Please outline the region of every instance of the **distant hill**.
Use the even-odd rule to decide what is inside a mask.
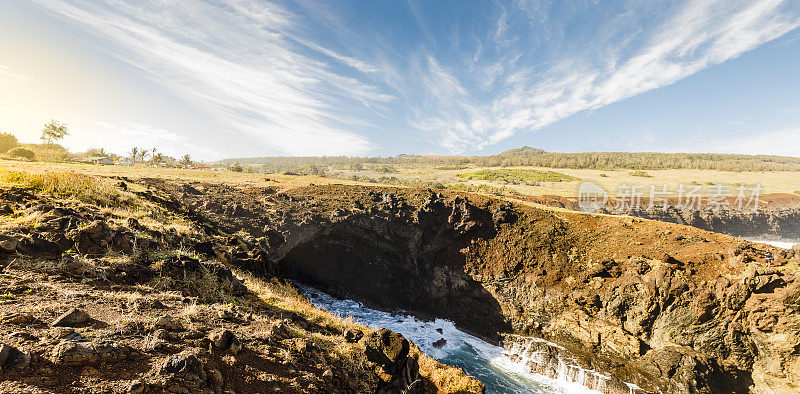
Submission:
[[[525,156],[542,154],[547,153],[545,150],[528,146],[523,146],[523,147],[507,150],[497,155],[498,156]]]

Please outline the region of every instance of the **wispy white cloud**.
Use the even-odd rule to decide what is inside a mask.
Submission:
[[[11,72],[9,68],[0,64],[0,86],[5,86],[16,85],[24,83],[30,79],[27,76],[22,74]]]
[[[488,73],[471,88],[454,90],[450,87],[472,80],[473,75],[443,75],[439,67],[430,67],[426,82],[431,93],[414,113],[413,124],[431,132],[439,130],[439,144],[454,152],[477,149],[497,143],[516,134],[536,130],[582,111],[599,108],[645,92],[672,84],[711,66],[724,62],[779,37],[800,26],[800,11],[786,0],[729,1],[725,0],[691,0],[666,17],[660,25],[645,32],[632,28],[628,38],[615,31],[611,42],[594,41],[592,50],[568,51],[564,47],[548,66],[535,72],[530,62],[511,62],[508,56],[490,65],[495,74]],[[501,53],[509,38],[499,39],[509,34],[507,14],[501,12],[495,28],[491,33]],[[502,78],[504,85],[502,89],[494,88],[494,78]],[[511,50],[523,51],[526,49],[514,46]],[[451,94],[435,94],[443,89]]]
[[[292,13],[274,3],[239,0],[228,0],[215,5],[200,1],[187,1],[167,6],[136,1],[94,2],[65,0],[61,1],[41,1],[42,5],[59,15],[67,17],[106,40],[113,55],[145,71],[151,78],[169,88],[178,95],[216,118],[225,131],[241,135],[254,143],[263,145],[266,153],[299,154],[362,154],[374,147],[368,138],[353,131],[364,124],[364,120],[344,113],[343,107],[356,107],[365,102],[386,102],[392,98],[371,85],[333,72],[328,64],[305,55],[290,36],[297,23]],[[316,45],[312,48],[362,71],[370,71],[367,64]]]
[[[304,0],[281,2],[242,0],[188,0],[176,3],[123,0],[37,0],[42,6],[97,35],[111,54],[134,66],[184,100],[216,118],[221,131],[264,150],[264,154],[368,154],[379,148],[373,140],[382,139],[384,144],[393,130],[402,131],[439,151],[458,152],[479,150],[522,133],[534,131],[580,112],[599,108],[676,82],[769,42],[800,26],[800,7],[791,0],[685,0],[681,2],[554,2],[530,0],[491,2],[495,10],[472,13],[438,13],[435,25],[425,3],[408,0],[408,18],[395,26],[383,19],[364,23],[362,15],[348,15],[344,7]],[[191,131],[178,130],[176,135],[189,136]],[[6,70],[0,67],[0,84]]]

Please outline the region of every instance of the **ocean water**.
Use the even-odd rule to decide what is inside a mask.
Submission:
[[[800,239],[795,239],[769,240],[754,238],[744,238],[750,241],[755,242],[763,243],[774,246],[787,249],[791,249],[795,245],[800,243]]]
[[[442,319],[430,321],[422,321],[410,315],[389,313],[372,309],[352,300],[340,300],[308,286],[298,286],[314,305],[342,317],[352,316],[358,323],[374,328],[383,327],[400,333],[415,344],[428,355],[443,363],[458,366],[485,384],[487,393],[600,393],[576,383],[548,378],[542,375],[529,373],[526,366],[513,362],[507,357],[503,356],[503,349],[457,329],[452,322]],[[446,342],[442,347],[436,347],[433,343],[443,338]]]

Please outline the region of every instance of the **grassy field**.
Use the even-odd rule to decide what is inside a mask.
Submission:
[[[456,185],[486,186],[501,190],[505,189],[505,194],[576,196],[578,189],[583,182],[588,181],[601,186],[613,196],[621,185],[641,185],[643,190],[650,190],[651,184],[660,187],[666,183],[669,190],[676,190],[679,184],[690,185],[699,185],[704,188],[710,188],[714,185],[726,185],[735,188],[739,185],[753,186],[758,184],[762,186],[761,194],[782,193],[800,193],[800,173],[791,171],[749,172],[734,172],[711,170],[677,169],[661,170],[633,171],[628,169],[608,170],[530,167],[479,167],[459,168],[424,166],[394,166],[396,171],[391,173],[378,172],[366,167],[361,171],[332,171],[328,176],[345,179],[357,176],[359,180],[374,179],[378,184],[381,178],[388,179],[392,177],[409,182],[433,184],[440,184],[452,189],[460,189]]]
[[[245,186],[249,185],[272,186],[279,190],[290,189],[311,184],[377,184],[439,188],[475,192],[483,194],[524,195],[551,195],[573,197],[582,183],[588,181],[603,187],[611,196],[615,195],[620,185],[641,185],[643,191],[649,191],[652,184],[658,187],[667,184],[669,190],[676,190],[679,184],[700,186],[708,190],[717,185],[725,185],[734,188],[739,185],[762,185],[761,194],[784,193],[800,194],[800,173],[791,171],[747,172],[732,172],[712,170],[679,169],[636,171],[625,169],[609,170],[527,167],[479,167],[460,165],[455,166],[366,164],[362,169],[328,169],[325,176],[272,174],[239,173],[223,170],[195,170],[144,166],[128,167],[65,163],[49,163],[0,160],[0,172],[21,171],[42,174],[52,171],[59,172],[69,172],[106,177],[185,179],[207,182],[221,182]],[[0,176],[0,182],[9,182],[9,174]]]

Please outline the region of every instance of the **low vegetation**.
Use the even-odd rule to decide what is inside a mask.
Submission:
[[[310,171],[312,167],[320,171],[328,171],[336,169],[348,169],[359,164],[366,168],[372,165],[441,167],[454,169],[460,166],[487,167],[533,167],[607,170],[612,169],[644,170],[687,169],[729,171],[741,172],[746,171],[800,171],[800,158],[784,156],[730,154],[698,153],[607,152],[587,152],[575,153],[547,152],[536,148],[524,147],[507,151],[497,155],[485,156],[444,156],[422,155],[400,155],[392,157],[264,157],[228,159],[218,162],[222,165],[231,165],[237,161],[243,166],[251,166],[254,172],[265,173],[274,173],[287,171],[316,175]]]
[[[108,181],[103,181],[89,175],[73,172],[55,172],[35,173],[16,171],[0,171],[0,182],[24,187],[38,193],[43,193],[59,198],[74,198],[84,202],[103,206],[126,205],[131,204],[132,200],[126,197],[116,188],[108,184]]]
[[[527,169],[500,169],[496,170],[482,170],[470,173],[458,174],[458,177],[473,180],[479,180],[509,184],[520,185],[537,185],[541,182],[556,182],[577,180],[576,178],[560,173],[552,171],[543,171]]]
[[[16,147],[9,150],[8,153],[9,157],[14,158],[19,158],[29,160],[34,160],[36,154],[31,150],[26,148],[20,147]]]
[[[648,172],[641,170],[636,170],[638,171],[634,171],[630,172],[630,175],[632,176],[639,177],[650,178],[653,176],[648,173]]]

